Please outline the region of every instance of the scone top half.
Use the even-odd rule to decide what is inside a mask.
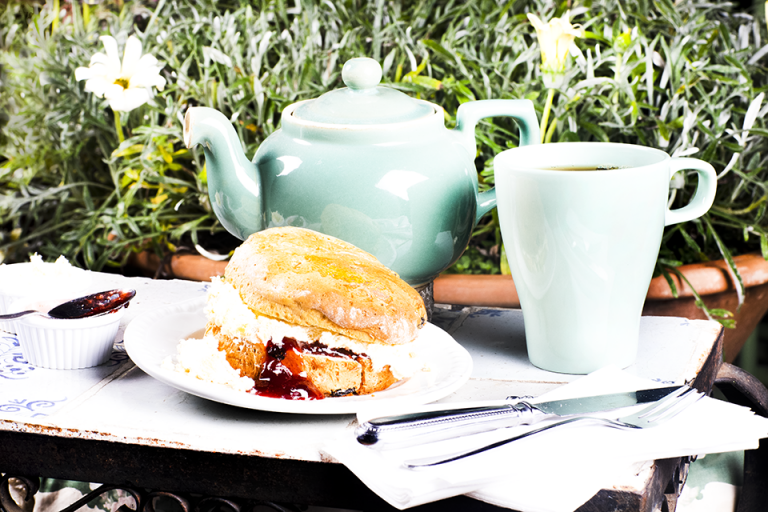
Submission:
[[[370,254],[344,241],[307,229],[292,227],[281,227],[268,229],[252,234],[236,251],[225,269],[225,280],[233,285],[246,305],[257,314],[313,329],[320,329],[368,343],[402,344],[414,341],[427,316],[423,301],[416,291]]]

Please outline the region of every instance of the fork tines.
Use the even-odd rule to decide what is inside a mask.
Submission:
[[[649,422],[655,422],[670,419],[681,412],[690,405],[697,401],[705,395],[691,387],[684,385],[679,388],[643,411],[637,417]]]

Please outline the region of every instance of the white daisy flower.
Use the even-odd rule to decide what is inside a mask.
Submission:
[[[163,91],[166,81],[160,74],[161,67],[155,57],[149,53],[142,56],[142,45],[138,38],[131,34],[125,45],[123,58],[121,63],[116,40],[110,36],[100,36],[107,54],[97,53],[92,56],[89,67],[78,67],[75,71],[76,80],[86,80],[85,90],[93,93],[97,96],[107,98],[111,108],[115,111],[128,112],[146,103],[152,95],[152,86]]]
[[[567,57],[576,37],[584,38],[584,31],[580,25],[572,25],[569,20],[570,11],[566,11],[560,18],[553,18],[546,25],[534,14],[528,13],[527,16],[536,31],[542,59],[541,69],[544,74],[545,82],[548,77],[552,82],[551,86],[557,86],[561,85],[563,74],[565,70]]]

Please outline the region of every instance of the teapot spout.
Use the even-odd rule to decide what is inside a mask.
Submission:
[[[190,149],[198,144],[203,146],[205,156],[208,190],[212,208],[215,214],[224,227],[235,236],[244,240],[251,234],[264,229],[263,200],[260,174],[256,165],[249,160],[244,153],[237,134],[229,120],[220,112],[214,109],[205,107],[191,107],[186,111],[183,134],[185,146]]]

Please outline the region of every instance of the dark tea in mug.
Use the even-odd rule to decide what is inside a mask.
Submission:
[[[564,171],[594,171],[615,170],[620,168],[620,166],[602,165],[592,165],[588,166],[564,166],[542,167],[541,170]]]

